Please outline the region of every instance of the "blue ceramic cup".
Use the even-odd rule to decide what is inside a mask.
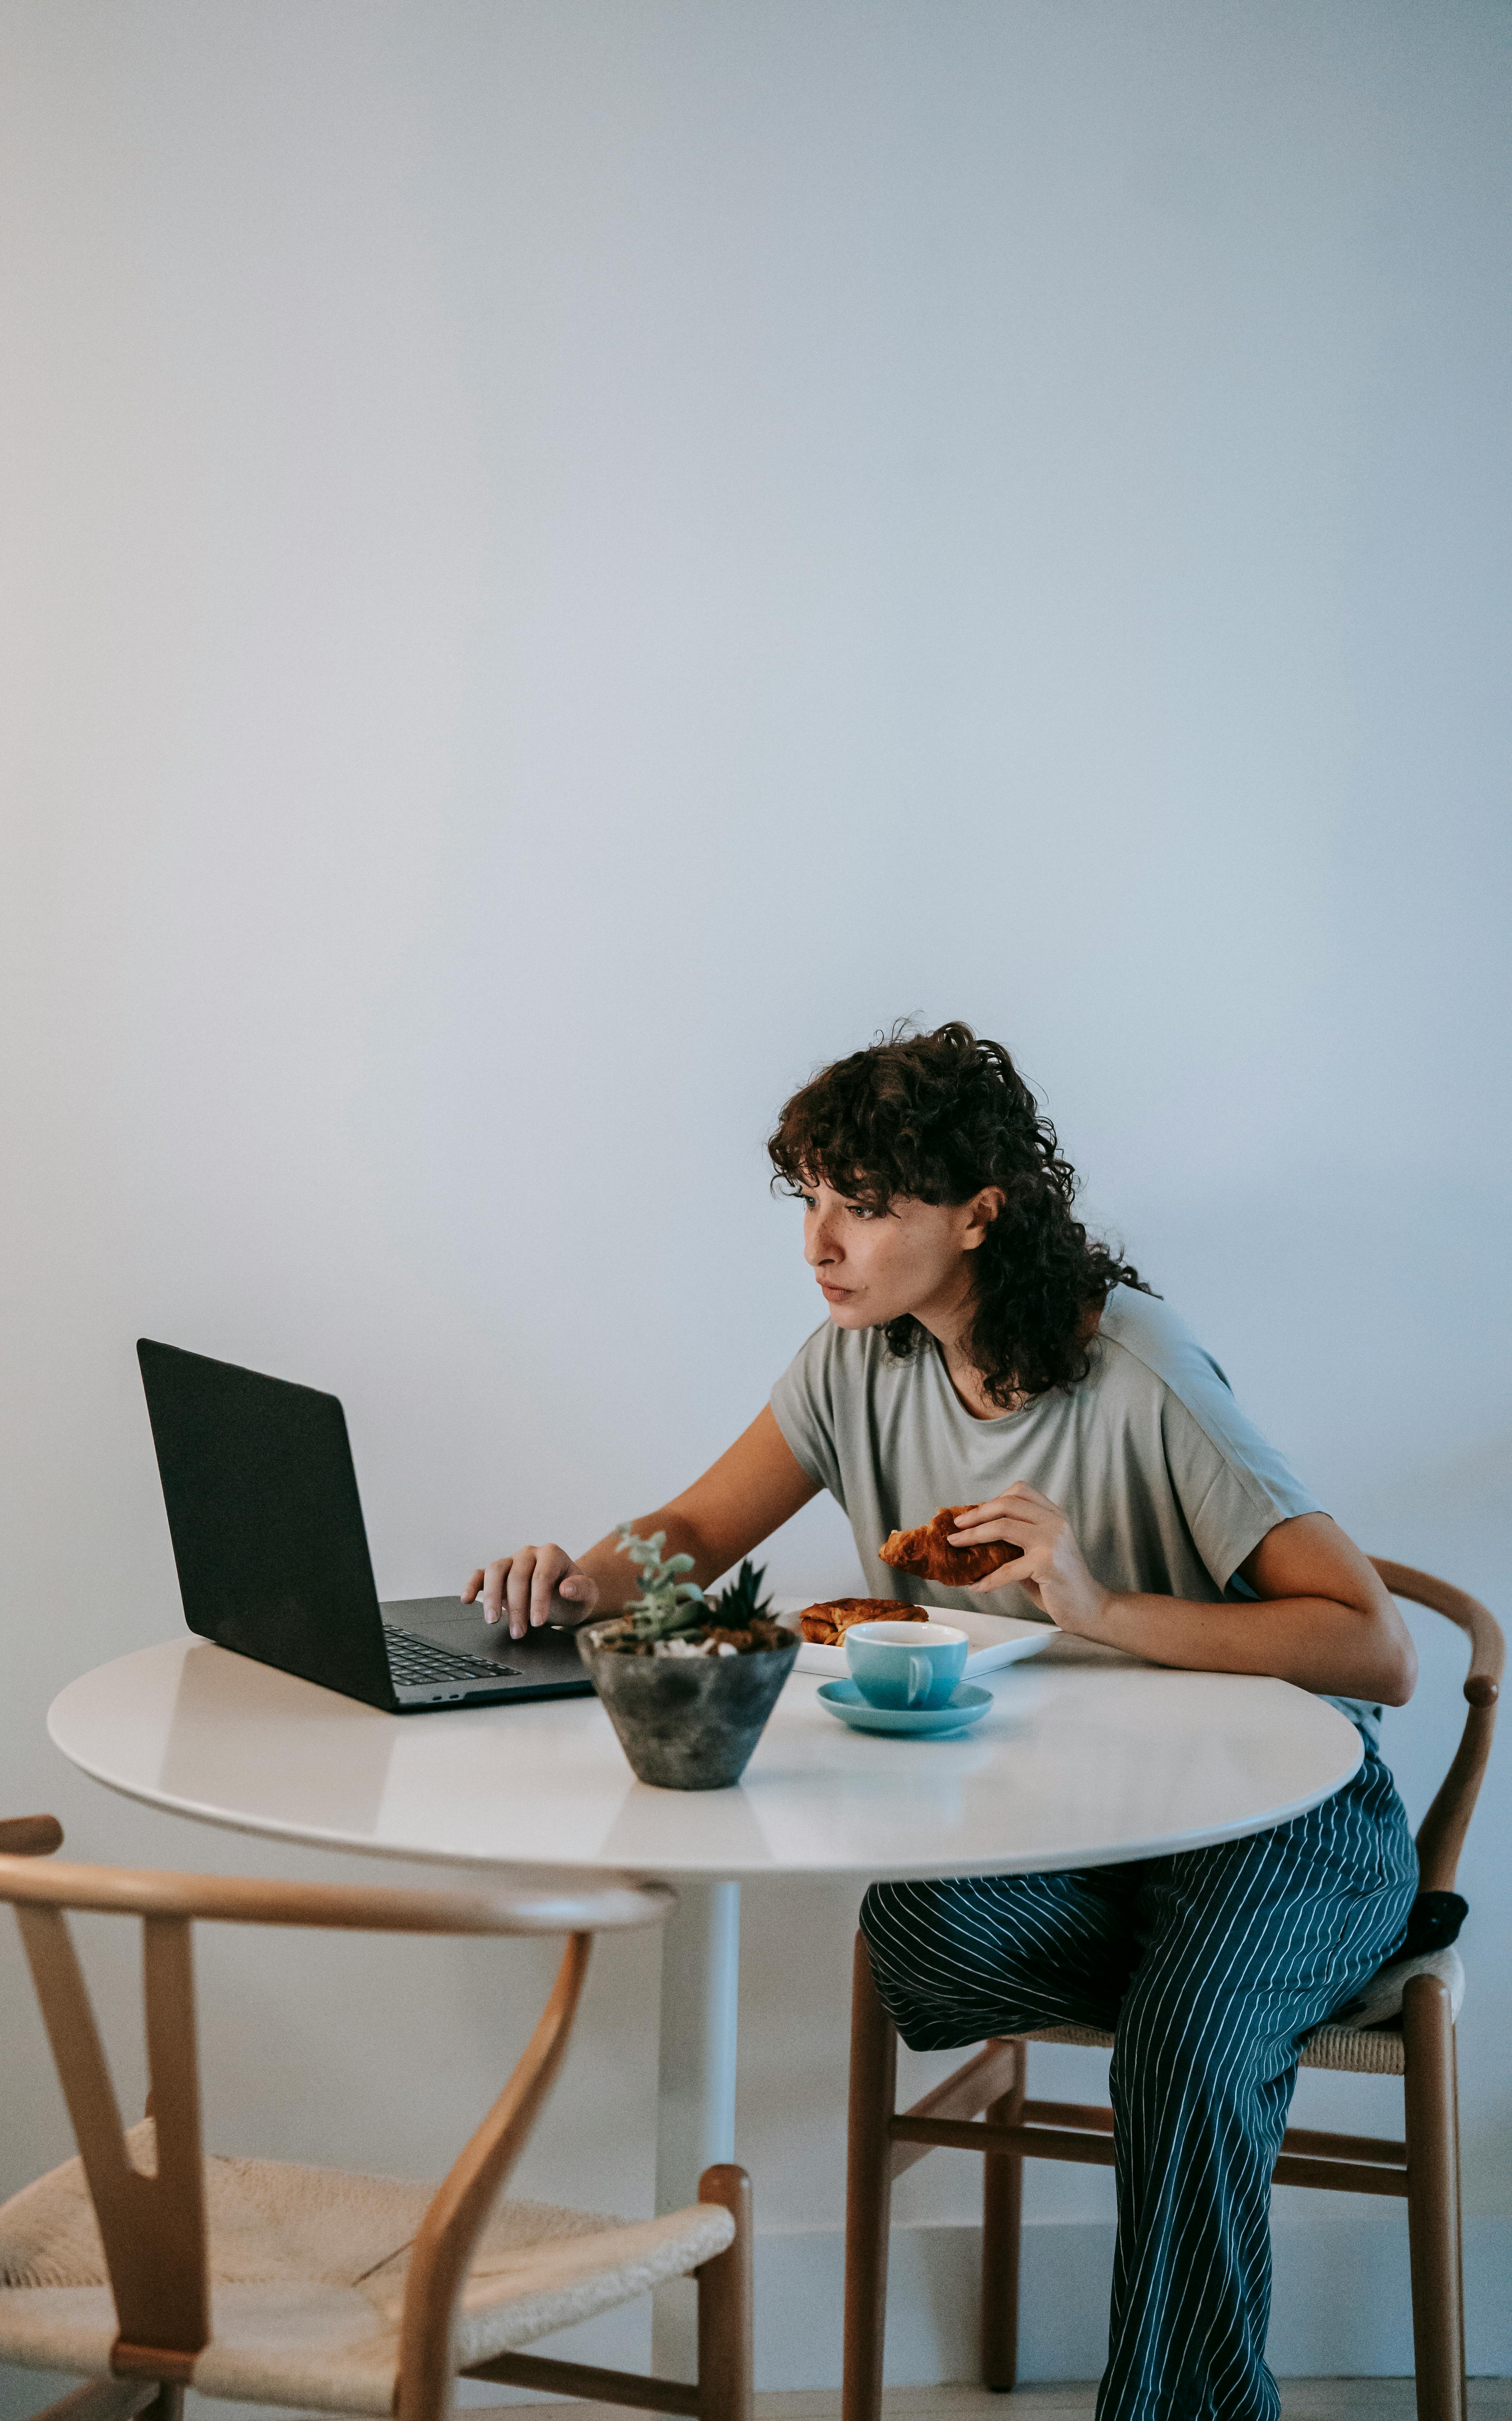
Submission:
[[[946,1704],[961,1679],[969,1648],[968,1637],[961,1630],[942,1624],[880,1620],[853,1626],[844,1635],[850,1671],[861,1694],[871,1705],[891,1710],[935,1709]]]

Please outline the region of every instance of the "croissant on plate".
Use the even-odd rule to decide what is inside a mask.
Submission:
[[[859,1623],[882,1620],[927,1622],[929,1618],[927,1611],[896,1600],[845,1599],[815,1604],[800,1614],[799,1624],[803,1639],[814,1645],[839,1646],[846,1631]]]
[[[928,1523],[908,1531],[894,1531],[879,1550],[881,1559],[891,1568],[945,1585],[962,1587],[981,1580],[1022,1554],[1021,1547],[1000,1539],[971,1547],[951,1547],[947,1535],[956,1527],[959,1515],[974,1508],[966,1505],[942,1507]]]

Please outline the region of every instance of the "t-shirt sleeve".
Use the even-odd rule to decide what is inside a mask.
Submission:
[[[1162,1414],[1162,1432],[1167,1467],[1198,1553],[1217,1586],[1227,1590],[1239,1566],[1270,1530],[1285,1520],[1325,1509],[1296,1477],[1286,1461],[1240,1411],[1221,1373],[1210,1363],[1206,1373],[1177,1392],[1168,1387]]]
[[[803,1469],[818,1485],[826,1489],[844,1508],[845,1501],[835,1438],[833,1333],[827,1322],[808,1338],[772,1391],[771,1404],[781,1431]]]

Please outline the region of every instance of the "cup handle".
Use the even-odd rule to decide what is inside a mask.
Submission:
[[[915,1654],[910,1656],[908,1677],[908,1705],[911,1709],[922,1699],[927,1696],[932,1684],[933,1674],[930,1660],[926,1656]]]

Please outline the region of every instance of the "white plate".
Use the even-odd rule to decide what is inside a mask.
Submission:
[[[1037,1654],[1057,1634],[1054,1625],[981,1612],[965,1612],[939,1606],[923,1606],[936,1620],[965,1632],[971,1644],[962,1678],[977,1681],[988,1672]],[[795,1669],[831,1679],[848,1678],[850,1669],[843,1646],[829,1647],[804,1642],[800,1648]],[[796,1629],[798,1616],[814,1601],[777,1597],[772,1600],[773,1614],[787,1628]]]

